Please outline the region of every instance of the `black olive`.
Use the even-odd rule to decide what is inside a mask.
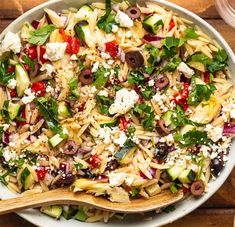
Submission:
[[[157,144],[155,149],[154,152],[154,156],[156,160],[161,161],[165,161],[167,157],[169,152],[170,152],[170,147],[165,143],[161,143],[161,142]]]
[[[57,175],[52,182],[52,187],[60,187],[65,185],[69,185],[73,183],[75,180],[75,175],[71,174],[73,173],[69,173],[64,176],[62,175]]]
[[[165,123],[161,118],[158,122],[158,126],[160,127],[157,127],[157,130],[159,134],[167,135],[171,132],[170,131],[166,126]]]
[[[88,25],[88,22],[84,20],[79,22],[78,21],[77,25],[80,26]]]
[[[71,155],[76,154],[78,150],[78,146],[76,142],[72,140],[68,140],[65,145],[64,152],[66,154]]]
[[[108,162],[105,170],[108,171],[106,170],[111,171],[117,169],[119,166],[119,164],[117,160],[116,159],[112,159],[112,160]]]
[[[191,193],[195,196],[199,196],[202,195],[205,190],[205,186],[202,180],[198,180],[194,182],[193,182],[190,188]]]
[[[168,77],[164,75],[159,75],[161,76],[158,76],[155,82],[155,87],[159,89],[160,90],[164,89],[169,85],[169,81]]]
[[[214,158],[211,162],[211,169],[212,173],[216,176],[220,173],[223,167],[224,163],[221,159],[217,158]]]
[[[95,177],[95,174],[91,173],[90,169],[88,168],[86,169],[84,169],[82,170],[84,174],[83,175],[84,178],[90,178],[90,179]]]
[[[92,73],[90,69],[86,69],[82,71],[79,77],[80,82],[84,85],[88,85],[92,83],[94,79]]]
[[[133,68],[138,68],[142,66],[144,62],[144,58],[142,54],[138,51],[130,51],[125,54],[125,59],[128,65]]]
[[[127,7],[126,13],[130,18],[135,19],[136,19],[140,18],[141,12],[139,8],[135,7],[129,7],[128,9]]]

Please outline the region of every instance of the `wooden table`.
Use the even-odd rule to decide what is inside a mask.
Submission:
[[[235,168],[232,173],[220,190],[210,199],[198,209],[185,217],[167,226],[168,227],[210,227],[235,227]],[[219,16],[214,6],[213,0],[169,0],[194,12],[205,19],[214,27],[218,30],[227,41],[233,50],[235,52],[235,29],[227,25]],[[16,18],[26,11],[39,4],[47,0],[0,0],[0,32]],[[17,226],[22,227],[32,227],[34,226],[21,218],[15,214],[11,214],[7,215],[0,216],[0,227],[13,227]]]

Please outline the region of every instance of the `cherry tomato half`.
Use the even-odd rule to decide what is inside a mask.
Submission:
[[[46,91],[46,86],[45,82],[41,82],[43,81],[39,82],[34,82],[32,85],[31,90],[36,93],[37,96],[41,97],[45,95]]]

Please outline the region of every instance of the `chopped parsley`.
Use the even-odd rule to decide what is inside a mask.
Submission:
[[[135,199],[139,197],[140,189],[141,188],[135,188],[133,189],[132,189],[130,193],[130,197],[133,199]]]
[[[99,67],[98,70],[94,73],[95,81],[94,80],[93,84],[97,89],[99,89],[105,86],[109,79],[110,74],[110,70],[105,68],[102,66],[103,67]]]
[[[69,82],[69,87],[72,97],[74,97],[78,99],[80,98],[80,95],[78,91],[78,81],[77,77],[72,77]]]
[[[8,73],[9,61],[5,60],[7,61],[0,61],[0,83],[3,85],[7,85],[9,81],[10,80],[14,78],[15,78],[15,72],[11,73]]]
[[[99,111],[101,114],[105,114],[108,115],[109,113],[109,107],[113,104],[114,100],[111,98],[103,96],[97,95],[96,98],[98,102]]]
[[[144,80],[145,79],[143,74],[139,71],[134,71],[134,70],[130,72],[127,78],[128,82],[128,83],[132,84],[136,84],[138,85],[142,84],[142,83]]]

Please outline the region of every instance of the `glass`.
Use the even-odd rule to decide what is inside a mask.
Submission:
[[[235,28],[235,0],[215,0],[215,4],[218,11],[220,15],[225,21],[227,23],[230,25]]]

